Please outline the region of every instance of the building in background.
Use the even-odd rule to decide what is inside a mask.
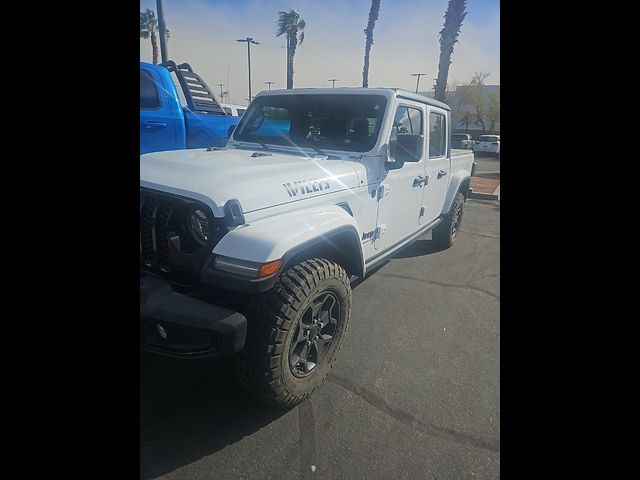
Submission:
[[[499,111],[500,85],[485,85],[477,87],[458,86],[453,93],[447,92],[447,102],[452,111],[453,133],[470,133],[474,139],[483,134],[500,134],[500,115]],[[431,98],[435,97],[433,91],[417,92]],[[478,111],[484,123],[484,129],[481,121],[478,121]]]

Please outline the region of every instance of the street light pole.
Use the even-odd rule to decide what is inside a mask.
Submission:
[[[426,75],[426,73],[413,73],[415,74],[411,74],[411,76],[417,76],[416,90],[416,94],[418,92],[419,82],[421,76]]]
[[[220,97],[222,103],[223,100],[223,86],[226,84],[221,83],[217,84],[220,86]]]
[[[270,92],[271,86],[271,85],[275,82],[271,81],[267,81],[263,83],[268,84],[268,88]]]
[[[332,88],[335,88],[335,82],[340,80],[335,78],[333,79],[328,79],[328,81],[332,82]]]
[[[158,21],[160,42],[161,52],[161,58],[163,63],[168,61],[168,52],[166,38],[167,33],[166,29],[166,25],[164,17],[163,6],[163,0],[156,0],[156,4],[158,13]]]
[[[259,42],[255,42],[252,37],[247,37],[244,39],[239,39],[236,41],[241,42],[245,42],[247,43],[248,59],[248,72],[249,88],[248,86],[249,92],[249,103],[251,103],[252,96],[251,85],[251,73],[250,50],[250,44],[259,44]]]

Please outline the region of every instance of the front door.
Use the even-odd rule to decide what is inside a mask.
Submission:
[[[423,155],[419,162],[391,163],[385,163],[385,167],[378,192],[379,199],[377,225],[374,245],[376,250],[383,250],[393,246],[412,234],[418,229],[420,223],[423,183],[425,172],[425,148],[422,147]],[[403,101],[397,105],[391,134],[389,140],[389,156],[395,159],[396,145],[397,134],[415,134],[424,135],[426,111],[425,105],[415,102]]]

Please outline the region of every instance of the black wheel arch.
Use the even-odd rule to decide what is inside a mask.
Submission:
[[[461,183],[458,190],[459,193],[462,193],[465,198],[465,201],[468,197],[469,193],[471,178],[470,176],[464,179]],[[453,201],[452,204],[453,206]]]
[[[305,260],[313,258],[324,258],[332,261],[340,265],[346,270],[348,274],[362,277],[364,273],[363,268],[363,258],[359,235],[355,228],[351,225],[345,225],[303,243],[288,251],[283,257],[284,263],[281,271],[285,271],[290,267]]]

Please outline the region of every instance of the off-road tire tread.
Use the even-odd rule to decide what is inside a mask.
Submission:
[[[446,249],[452,246],[456,242],[452,237],[453,215],[458,207],[464,209],[465,197],[461,192],[457,192],[448,214],[444,218],[442,222],[433,229],[432,238],[437,247],[441,249]]]
[[[284,344],[288,331],[294,325],[293,321],[301,305],[315,287],[327,279],[336,279],[344,284],[348,293],[348,305],[351,306],[351,290],[348,276],[345,270],[335,262],[320,258],[314,258],[295,265],[280,275],[279,279],[271,290],[255,296],[249,300],[246,313],[250,323],[244,348],[236,357],[236,371],[239,381],[254,395],[275,406],[282,407],[291,407],[301,402],[311,395],[324,379],[310,392],[300,395],[287,392],[281,381],[281,367],[280,357],[289,353],[284,351]],[[334,364],[347,332],[349,315],[344,330],[340,338],[331,358],[329,358],[330,366]]]

